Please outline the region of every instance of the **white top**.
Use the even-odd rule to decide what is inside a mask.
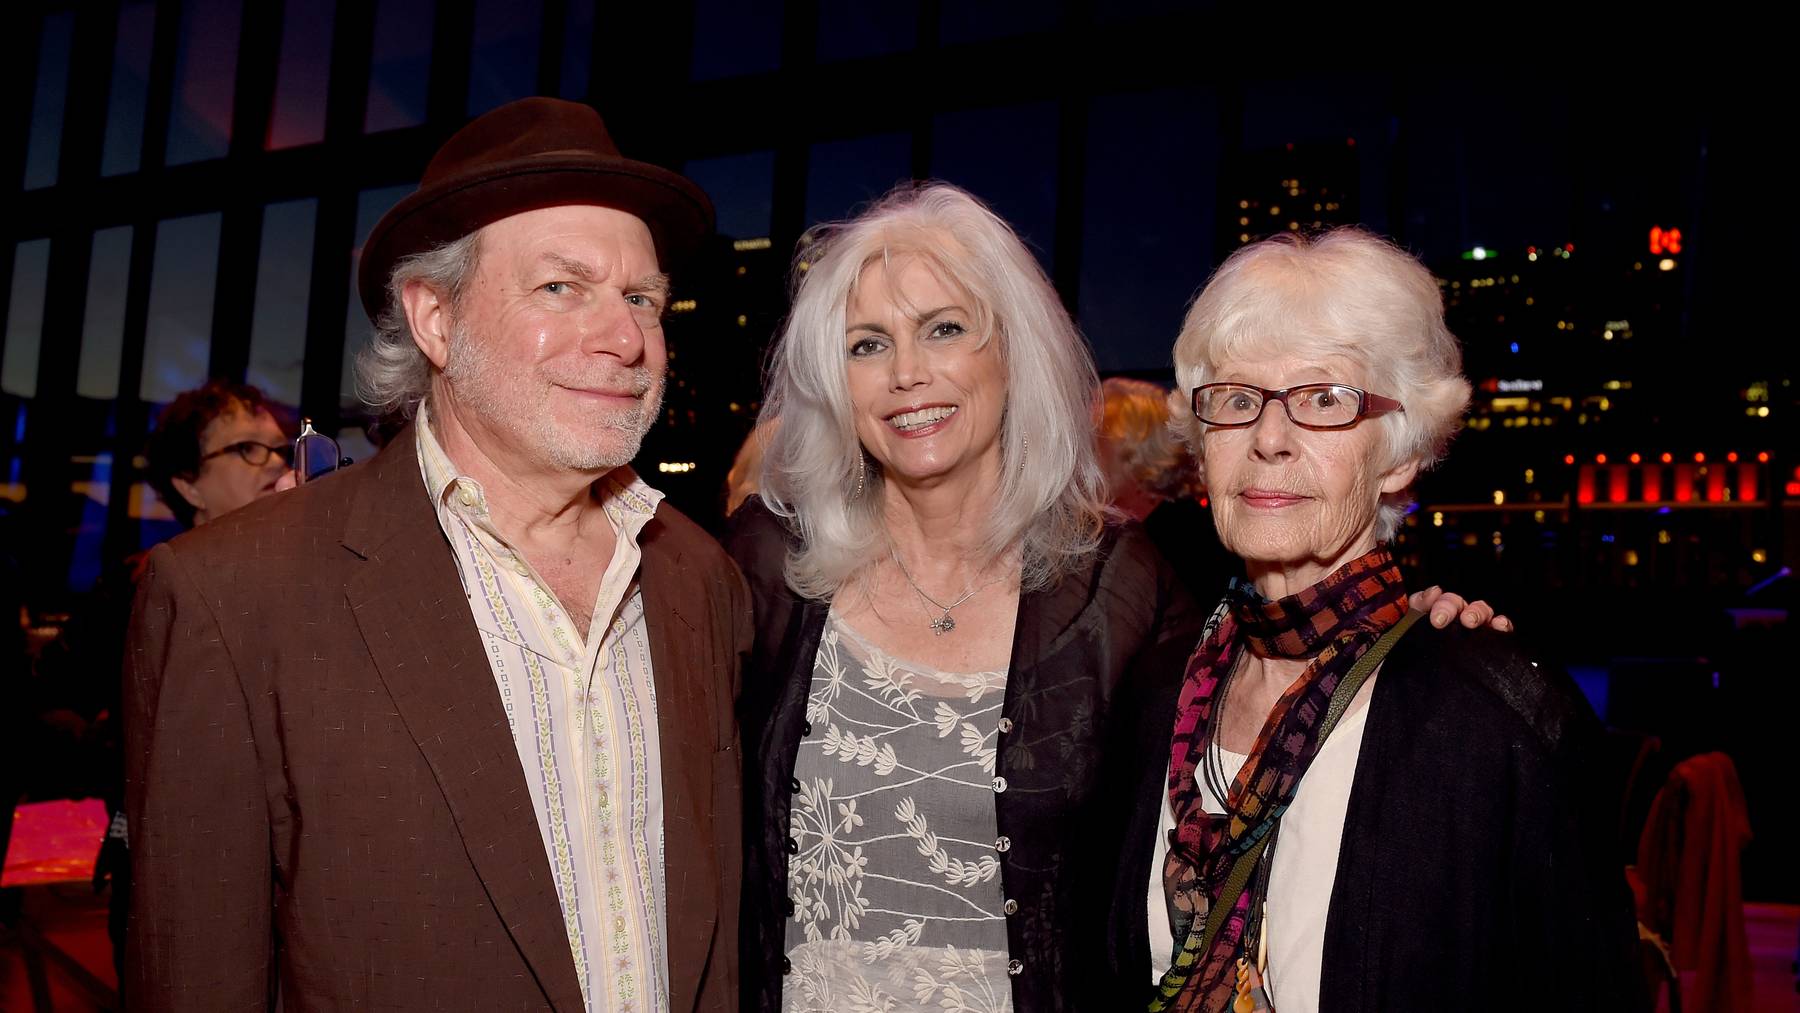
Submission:
[[[1324,936],[1348,803],[1366,722],[1367,704],[1376,679],[1370,676],[1303,776],[1292,804],[1282,817],[1271,866],[1263,932],[1269,950],[1264,978],[1271,1005],[1282,1013],[1314,1013],[1318,1010]],[[1152,981],[1159,980],[1170,964],[1179,941],[1173,940],[1163,883],[1163,867],[1174,820],[1165,789],[1148,884],[1147,905]],[[1233,781],[1247,757],[1213,745],[1211,754],[1218,758],[1227,782]],[[1225,808],[1201,782],[1204,811],[1221,815]]]
[[[617,537],[586,630],[577,627],[547,583],[493,526],[480,482],[460,473],[434,437],[426,408],[421,406],[417,434],[422,476],[452,551],[506,713],[545,848],[586,1009],[660,1013],[669,1009],[661,751],[650,647],[638,575],[641,555],[636,539],[662,497],[627,468],[616,469],[594,485]]]
[[[996,798],[1006,782],[996,772],[1007,671],[950,673],[895,657],[864,638],[832,611],[815,658],[806,711],[811,730],[800,742],[795,759],[788,892],[795,909],[784,932],[790,971],[781,978],[784,1013],[1011,1013],[1012,1004],[1007,922],[1019,906],[1004,896],[1000,865],[1011,844],[997,834]]]

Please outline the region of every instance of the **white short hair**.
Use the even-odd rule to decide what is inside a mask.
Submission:
[[[1078,566],[1096,549],[1104,520],[1106,499],[1093,441],[1098,380],[1091,353],[1036,259],[1007,224],[971,195],[949,184],[932,183],[898,188],[853,220],[826,227],[799,258],[793,307],[773,352],[763,418],[780,419],[765,452],[762,495],[773,511],[794,523],[801,540],[786,562],[788,584],[803,597],[828,598],[889,548],[880,510],[882,478],[873,460],[858,464],[864,453],[855,429],[847,372],[847,307],[866,266],[914,257],[970,298],[974,332],[999,342],[1007,383],[1000,441],[1002,475],[983,538],[984,563],[1018,547],[1021,552],[1025,590],[1044,588]]]
[[[1384,437],[1382,470],[1416,460],[1422,470],[1439,463],[1459,426],[1470,396],[1470,385],[1462,374],[1460,344],[1446,325],[1440,287],[1421,262],[1384,239],[1358,228],[1338,228],[1311,239],[1285,234],[1241,248],[1223,263],[1190,308],[1173,351],[1179,388],[1171,398],[1172,427],[1188,444],[1204,473],[1203,429],[1191,408],[1191,390],[1212,380],[1220,363],[1292,356],[1304,359],[1346,357],[1363,368],[1370,391],[1400,400],[1406,409],[1374,419]],[[1410,491],[1384,496],[1377,517],[1377,538],[1391,540],[1410,501]]]

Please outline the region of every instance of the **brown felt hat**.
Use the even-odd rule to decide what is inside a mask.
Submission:
[[[531,210],[564,205],[596,205],[626,211],[647,223],[664,269],[696,249],[714,225],[712,202],[697,185],[673,171],[621,156],[597,110],[584,104],[537,96],[506,104],[470,122],[445,142],[428,164],[418,189],[391,208],[374,227],[363,248],[358,277],[360,298],[372,321],[385,309],[387,284],[394,266],[403,258],[458,239],[500,219]]]

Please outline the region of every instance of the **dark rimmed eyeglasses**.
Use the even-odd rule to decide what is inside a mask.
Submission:
[[[1195,416],[1207,425],[1223,428],[1241,428],[1256,424],[1269,401],[1280,401],[1289,419],[1297,426],[1313,430],[1349,429],[1363,418],[1405,410],[1399,401],[1343,384],[1331,383],[1314,383],[1273,390],[1242,383],[1218,382],[1199,386],[1192,390],[1192,405]]]
[[[319,432],[315,429],[310,418],[302,418],[299,434],[294,442],[292,449],[296,482],[303,483],[313,480],[353,463],[351,458],[342,456],[340,446],[334,439]]]
[[[203,455],[199,458],[202,464],[209,460],[230,454],[237,454],[245,463],[255,467],[261,467],[267,464],[272,456],[279,456],[285,461],[290,459],[293,448],[285,444],[275,445],[265,444],[255,441],[240,441],[225,446]]]

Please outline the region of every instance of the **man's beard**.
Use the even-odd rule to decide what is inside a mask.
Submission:
[[[543,454],[548,463],[560,469],[586,472],[609,470],[627,464],[637,455],[643,436],[657,420],[664,388],[662,373],[643,366],[624,368],[603,376],[578,376],[541,372],[535,367],[515,367],[492,354],[493,343],[477,340],[460,319],[453,324],[444,374],[457,401],[479,418],[486,429],[507,433]],[[639,399],[635,405],[599,412],[596,424],[583,433],[557,422],[550,404],[552,386],[628,388]]]

